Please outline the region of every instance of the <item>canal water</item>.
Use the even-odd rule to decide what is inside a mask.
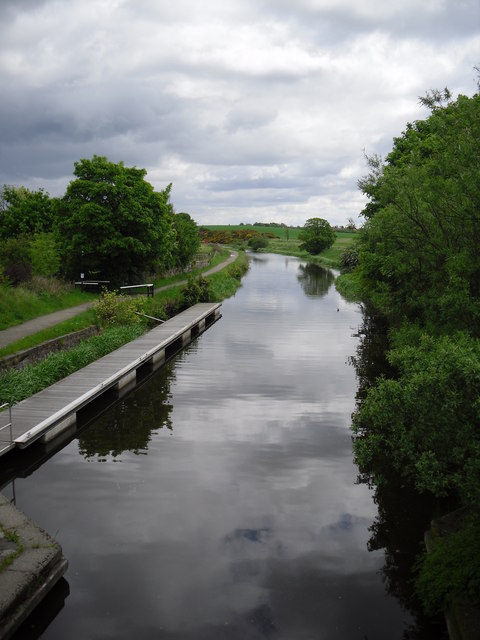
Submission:
[[[278,640],[328,639],[385,640],[419,637],[407,633],[413,621],[397,599],[387,592],[382,574],[385,551],[367,549],[377,509],[368,486],[357,482],[358,470],[353,463],[350,424],[357,386],[354,368],[348,362],[357,347],[361,313],[358,305],[345,301],[335,289],[333,273],[291,258],[261,254],[252,258],[251,268],[236,296],[223,302],[221,319],[139,388],[81,431],[80,435],[24,479],[15,480],[16,505],[60,542],[70,565],[64,579],[41,610],[30,635],[49,639]]]

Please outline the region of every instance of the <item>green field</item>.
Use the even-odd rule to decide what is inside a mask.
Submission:
[[[200,226],[212,231],[220,230],[231,231],[251,229],[263,234],[271,233],[283,239],[286,239],[288,234],[289,239],[296,239],[302,227],[279,227],[264,225],[243,224],[241,225],[202,225]]]

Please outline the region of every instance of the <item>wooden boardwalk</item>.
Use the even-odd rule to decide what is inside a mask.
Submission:
[[[9,442],[9,428],[0,431],[0,455],[16,447],[25,448],[39,439],[47,441],[76,424],[76,412],[83,408],[110,390],[117,392],[129,390],[145,374],[161,366],[169,356],[181,349],[220,317],[220,303],[198,303],[138,338],[12,407],[12,420],[13,442]],[[8,423],[8,411],[3,411],[0,415],[0,428]]]

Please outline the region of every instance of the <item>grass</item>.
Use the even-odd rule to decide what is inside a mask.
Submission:
[[[353,302],[360,302],[362,299],[361,291],[358,276],[354,271],[349,273],[341,274],[336,278],[335,283],[336,288],[341,294],[346,299]]]
[[[90,309],[68,320],[51,327],[25,337],[0,349],[0,358],[16,353],[23,350],[31,348],[49,340],[83,329],[96,323],[95,311]]]
[[[58,293],[37,293],[24,287],[12,287],[4,284],[0,284],[0,330],[22,323],[42,315],[45,315],[54,311],[71,307],[87,302],[96,298],[94,294],[88,293],[78,290],[59,291]]]
[[[14,543],[16,545],[16,549],[1,559],[0,564],[0,572],[2,571],[12,564],[14,560],[20,556],[24,549],[23,545],[20,542],[18,535],[15,531],[8,530],[0,525],[0,530],[2,533],[4,538],[9,541]]]
[[[140,324],[124,326],[116,326],[105,329],[102,334],[88,339],[68,351],[53,353],[40,362],[29,366],[22,370],[11,370],[0,376],[0,404],[7,402],[14,404],[53,384],[59,380],[82,368],[141,335],[145,330],[145,326]]]
[[[221,271],[211,275],[207,278],[210,284],[210,289],[213,301],[220,301],[232,296],[241,285],[241,277],[248,271],[249,263],[249,259],[245,252],[239,252],[237,259],[225,269]]]

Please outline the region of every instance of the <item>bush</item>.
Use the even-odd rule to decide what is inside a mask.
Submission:
[[[108,326],[117,324],[124,325],[137,324],[141,322],[141,318],[136,312],[142,310],[143,304],[143,300],[136,298],[129,298],[123,295],[119,295],[115,292],[110,292],[104,291],[95,305],[95,310],[98,323],[102,326]]]
[[[190,276],[186,285],[182,291],[183,296],[186,306],[191,306],[199,302],[208,302],[211,298],[210,286],[208,281],[204,277],[200,276],[197,278]]]
[[[340,261],[340,265],[342,273],[347,273],[351,271],[358,265],[359,261],[359,255],[357,247],[353,245],[349,245],[344,251],[341,256]]]
[[[263,236],[252,237],[248,242],[248,245],[252,250],[256,252],[260,249],[268,247],[269,242],[267,238]]]
[[[480,503],[480,433],[478,428],[480,375],[480,341],[460,332],[452,336],[431,336],[413,327],[390,333],[394,348],[388,352],[388,361],[398,375],[395,379],[380,378],[369,390],[353,417],[353,429],[356,434],[354,449],[357,462],[363,472],[372,473],[377,486],[381,481],[383,464],[394,470],[408,483],[415,486],[418,491],[431,493],[435,497],[453,496],[459,497],[463,505],[477,508]]]
[[[478,535],[480,523],[478,517],[471,517],[455,532],[433,538],[431,552],[422,557],[421,564],[416,584],[416,590],[427,612],[431,614],[439,613],[455,601],[466,599],[475,606],[480,605],[480,536]]]

